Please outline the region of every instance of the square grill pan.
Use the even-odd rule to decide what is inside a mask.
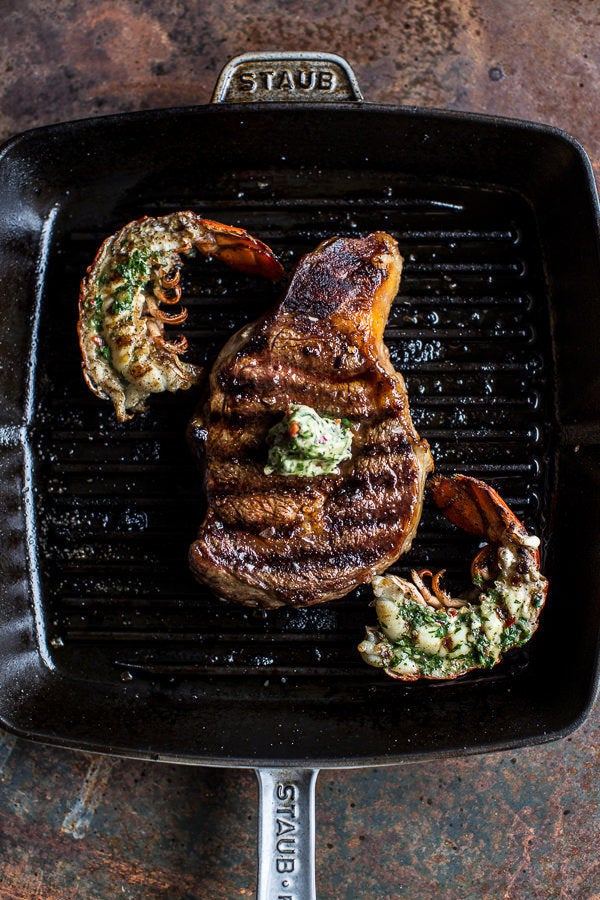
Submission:
[[[369,105],[301,103],[212,106],[138,113],[63,124],[23,134],[5,146],[0,162],[0,305],[0,471],[0,716],[2,727],[45,742],[133,756],[220,765],[368,765],[522,745],[563,736],[583,721],[596,691],[600,609],[598,585],[600,388],[598,366],[600,273],[596,193],[587,157],[573,139],[549,127],[449,113]],[[75,332],[78,284],[101,241],[130,219],[188,208],[249,230],[279,253],[289,273],[300,256],[334,233],[355,236],[382,228],[396,237],[407,263],[385,336],[393,362],[406,378],[415,424],[431,444],[438,472],[465,472],[490,482],[541,539],[551,592],[535,639],[492,671],[451,682],[403,685],[362,664],[355,648],[373,617],[368,589],[316,608],[259,612],[220,603],[190,577],[185,557],[202,515],[201,479],[185,446],[184,429],[197,399],[192,393],[153,398],[148,412],[123,425],[84,387]],[[197,258],[183,268],[190,359],[209,365],[228,336],[273,304],[280,289]],[[392,570],[445,566],[456,581],[464,580],[477,543],[458,532],[427,505],[413,548]]]

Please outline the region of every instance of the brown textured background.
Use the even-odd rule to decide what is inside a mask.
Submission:
[[[208,101],[218,72],[227,58],[247,50],[284,49],[330,50],[346,56],[354,67],[367,100],[444,107],[528,118],[558,125],[581,139],[600,175],[600,5],[594,0],[406,0],[357,0],[348,3],[259,0],[76,2],[72,0],[0,0],[0,139],[33,126],[104,113]],[[539,748],[401,768],[322,773],[317,786],[318,828],[317,879],[321,900],[377,900],[381,898],[573,898],[600,900],[599,808],[600,795],[599,708],[573,738]],[[123,760],[113,762],[32,744],[0,734],[0,898],[55,900],[70,898],[167,898],[171,900],[253,897],[255,881],[256,788],[252,773],[145,764]]]

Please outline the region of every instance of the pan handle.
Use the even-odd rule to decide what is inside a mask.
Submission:
[[[259,785],[258,864],[258,877],[257,900],[315,900],[315,784],[319,769],[297,768],[268,769],[256,768]]]
[[[269,51],[256,53],[246,53],[233,58],[223,68],[216,83],[211,102],[263,102],[268,101],[287,102],[302,101],[319,102],[362,101],[363,99],[355,74],[347,61],[338,55],[324,52],[286,51]]]

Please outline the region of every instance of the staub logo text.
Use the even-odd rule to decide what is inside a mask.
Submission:
[[[237,75],[238,89],[243,92],[252,93],[259,91],[298,92],[332,92],[337,86],[335,71],[327,69],[311,69],[279,68],[277,69],[247,70]]]
[[[299,823],[297,812],[297,789],[293,784],[285,783],[277,783],[276,788],[277,805],[276,810],[276,829],[275,860],[276,870],[282,877],[281,886],[283,890],[278,896],[278,900],[294,900],[294,895],[288,890],[292,887],[290,878],[296,870],[297,862],[297,855],[296,836]]]

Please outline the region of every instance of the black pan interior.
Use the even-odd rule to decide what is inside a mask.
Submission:
[[[587,393],[595,412],[588,330],[599,329],[589,301],[600,283],[590,175],[578,148],[551,131],[391,110],[238,110],[234,108],[156,113],[63,126],[26,136],[5,155],[3,191],[14,214],[0,239],[24,317],[14,319],[11,345],[31,357],[31,367],[4,365],[4,503],[16,505],[14,538],[8,541],[3,564],[27,579],[20,597],[3,585],[4,680],[3,719],[7,726],[42,739],[118,752],[202,761],[392,762],[406,757],[484,749],[556,737],[580,722],[593,694],[599,611],[589,575],[596,551],[591,538],[581,560],[581,514],[598,508],[591,442],[580,420]],[[430,441],[438,471],[471,473],[496,487],[526,524],[543,538],[552,591],[539,633],[529,646],[509,656],[496,670],[449,683],[402,685],[363,665],[355,650],[366,623],[374,622],[367,587],[343,600],[307,610],[253,611],[216,601],[187,571],[186,553],[202,515],[202,482],[185,445],[184,429],[198,396],[192,393],[153,398],[149,411],[126,425],[117,425],[111,408],[89,394],[82,381],[75,332],[78,283],[103,238],[131,219],[186,208],[246,229],[271,245],[290,272],[301,255],[332,234],[358,235],[382,228],[396,237],[406,261],[402,284],[385,335],[394,363],[405,375],[417,428]],[[184,284],[190,359],[209,365],[230,334],[273,304],[282,288],[232,272],[214,262],[195,258],[186,265]],[[445,567],[456,586],[464,582],[477,542],[459,533],[427,505],[416,542],[394,570]],[[579,269],[575,306],[590,311],[586,330],[564,306],[572,269]],[[565,615],[586,623],[565,636]],[[18,503],[22,478],[30,492]],[[575,546],[580,569],[571,574]],[[27,161],[29,175],[13,175]]]

